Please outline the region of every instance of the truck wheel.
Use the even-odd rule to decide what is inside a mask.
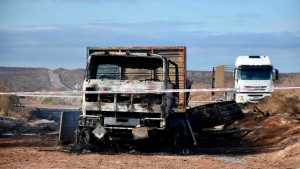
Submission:
[[[75,136],[74,141],[75,139],[75,143],[72,147],[72,151],[76,152],[80,152],[80,153],[86,150],[89,152],[93,150],[93,148],[91,142],[91,130],[87,128],[77,128],[75,131]]]
[[[91,133],[89,129],[85,128],[79,129],[80,128],[76,129],[75,134],[76,138],[75,139],[75,143],[81,145],[88,145],[92,142],[90,142],[91,138]]]
[[[72,112],[62,112],[61,115],[60,120],[59,137],[59,141],[62,145],[66,145],[72,143],[74,143],[74,133],[76,129],[78,126],[78,120],[80,112],[75,112],[76,111]]]
[[[183,120],[180,125],[175,128],[171,129],[169,135],[169,143],[171,147],[173,152],[177,154],[187,155],[191,152],[189,150],[192,145],[191,136],[188,134],[187,127],[184,122]]]
[[[185,155],[190,154],[190,148],[191,146],[189,144],[189,139],[187,139],[186,135],[183,135],[185,134],[181,132],[183,131],[178,131],[176,132],[172,132],[170,143],[172,150],[173,153],[178,154]]]

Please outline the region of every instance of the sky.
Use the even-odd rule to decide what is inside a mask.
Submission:
[[[300,72],[300,0],[0,0],[0,66],[45,67],[54,69],[60,67],[72,69],[85,67],[86,47],[91,46],[133,46],[168,45],[182,45],[187,47],[187,66],[189,70],[211,70],[213,66],[222,64],[233,65],[237,55],[266,55],[270,56],[275,67],[282,72]]]

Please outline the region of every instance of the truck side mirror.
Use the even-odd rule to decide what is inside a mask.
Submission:
[[[238,69],[236,68],[234,68],[234,74],[233,72],[234,79],[237,83],[239,80],[237,72]]]
[[[275,69],[275,80],[279,80],[279,73],[278,69]]]

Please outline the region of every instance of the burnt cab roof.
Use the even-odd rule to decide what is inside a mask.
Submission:
[[[155,54],[140,53],[110,52],[93,52],[88,58],[88,63],[93,65],[104,64],[114,64],[127,67],[133,67],[137,68],[137,67],[153,69],[154,68],[162,67],[163,64],[165,59],[163,56]]]

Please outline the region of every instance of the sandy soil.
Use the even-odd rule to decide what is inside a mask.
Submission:
[[[88,153],[82,154],[70,153],[63,148],[56,145],[56,136],[21,136],[9,138],[0,138],[0,169],[66,169],[71,168],[75,169],[88,168],[94,169],[99,168],[111,169],[115,168],[119,169],[124,168],[135,168],[150,169],[154,168],[169,169],[180,169],[184,168],[191,169],[254,169],[271,169],[275,168],[284,169],[300,169],[300,124],[299,120],[300,110],[299,106],[300,100],[298,93],[295,98],[293,95],[287,97],[280,95],[275,95],[270,99],[268,99],[258,105],[249,105],[246,109],[252,112],[255,107],[259,109],[255,113],[247,113],[245,118],[236,124],[241,128],[253,128],[252,132],[242,138],[252,142],[247,146],[240,144],[241,148],[245,148],[244,153],[221,154],[220,151],[207,153],[207,151],[200,151],[195,154],[185,156],[177,154],[172,154],[164,152],[158,153],[142,153],[138,152],[128,153],[110,153],[106,152],[98,153]],[[281,147],[281,150],[263,151],[264,147],[273,148]],[[253,145],[257,150],[253,152]],[[233,144],[232,140],[226,140]],[[246,150],[251,148],[251,152]],[[205,149],[214,149],[207,147]],[[228,150],[224,146],[223,149]]]
[[[300,168],[300,142],[289,146],[282,150],[273,152],[238,155],[224,155],[220,154],[208,155],[204,153],[200,153],[196,155],[188,155],[186,156],[163,153],[150,154],[144,153],[136,153],[132,154],[128,153],[115,154],[101,153],[95,153],[79,154],[67,152],[64,152],[62,148],[55,145],[55,139],[47,137],[30,137],[11,138],[0,138],[0,168],[7,169],[9,168],[14,169],[60,169],[75,168],[73,169],[89,168],[93,169],[100,168],[110,169],[117,168],[141,168],[145,169],[160,168],[164,169],[183,168],[190,168],[225,169],[230,168],[235,169],[258,168],[263,169],[280,168],[284,169],[289,168],[293,169]]]

